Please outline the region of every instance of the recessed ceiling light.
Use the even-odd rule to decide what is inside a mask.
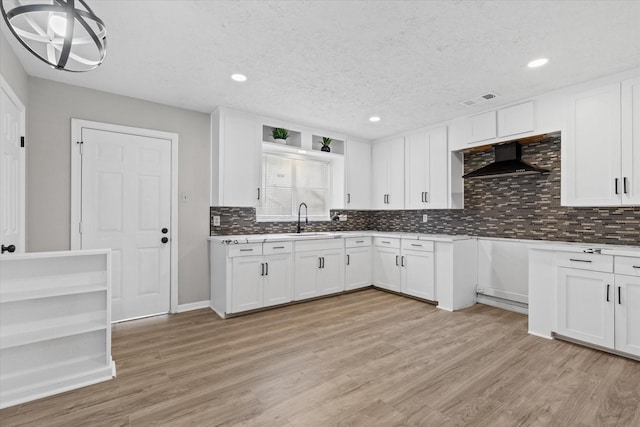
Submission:
[[[546,58],[539,58],[529,62],[527,65],[530,68],[535,68],[540,67],[548,63],[548,59]]]
[[[378,116],[371,116],[369,119],[370,122],[378,122],[382,119]]]
[[[304,150],[298,150],[297,152],[301,154],[303,154],[307,152]]]
[[[246,76],[242,74],[237,73],[231,75],[231,79],[238,82],[244,82],[248,79],[247,78]]]

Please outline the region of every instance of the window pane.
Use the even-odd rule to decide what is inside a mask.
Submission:
[[[299,188],[327,188],[327,179],[328,163],[301,160],[297,160],[296,163],[296,186]]]
[[[328,211],[326,204],[327,190],[311,190],[297,189],[296,194],[298,204],[302,202],[306,203],[308,207],[308,215],[327,215]]]
[[[257,208],[257,215],[267,215],[292,216],[292,197],[293,193],[291,188],[286,188],[266,187],[264,190],[264,198],[262,207]]]
[[[265,184],[267,187],[272,186],[277,186],[292,187],[292,170],[293,160],[276,156],[264,155],[264,168]]]

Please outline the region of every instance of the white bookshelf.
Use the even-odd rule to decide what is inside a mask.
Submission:
[[[111,379],[115,374],[115,366],[111,357],[111,343],[110,250],[93,250],[19,254],[0,258],[0,409],[43,397]]]

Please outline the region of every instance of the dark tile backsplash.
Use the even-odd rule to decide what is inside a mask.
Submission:
[[[450,234],[465,234],[475,236],[613,244],[640,245],[640,208],[577,208],[560,206],[560,138],[553,138],[545,141],[523,145],[523,160],[552,171],[547,174],[479,179],[469,179],[464,181],[465,205],[464,210],[431,210],[365,211],[335,210],[331,212],[343,212],[348,214],[348,222],[313,222],[307,227],[307,231],[336,231],[369,230]],[[215,215],[221,215],[221,227],[211,227],[211,235],[295,232],[296,223],[256,223],[255,218],[255,208],[211,207],[211,218]],[[465,174],[493,161],[493,150],[465,154]],[[422,214],[428,214],[428,223],[422,223]]]

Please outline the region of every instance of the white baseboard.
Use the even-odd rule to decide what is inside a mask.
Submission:
[[[477,303],[483,304],[515,312],[523,314],[528,315],[528,308],[522,306],[517,303],[509,303],[508,301],[495,298],[478,294],[477,297]]]
[[[551,340],[553,340],[553,338],[552,336],[544,335],[539,333],[533,332],[529,330],[528,333],[529,334],[534,336]]]
[[[204,300],[206,301],[202,301],[178,305],[177,309],[177,313],[180,313],[209,307],[210,305],[210,301],[208,300]]]

